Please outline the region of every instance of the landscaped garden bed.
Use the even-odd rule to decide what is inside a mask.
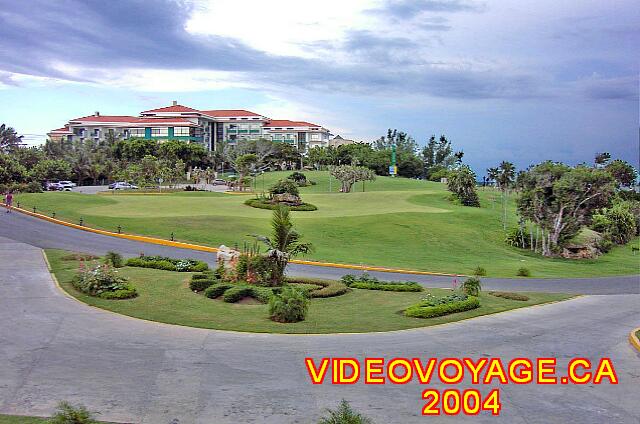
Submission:
[[[435,325],[537,304],[567,299],[571,295],[547,293],[525,293],[529,301],[517,301],[500,298],[483,293],[479,295],[481,306],[475,309],[449,315],[426,319],[417,319],[405,316],[402,312],[412,305],[419,303],[428,294],[439,297],[451,294],[451,290],[439,289],[427,289],[423,292],[388,292],[373,290],[351,289],[342,295],[326,298],[309,298],[308,310],[304,321],[293,323],[282,323],[269,320],[269,303],[241,304],[209,299],[202,294],[194,293],[189,286],[191,279],[189,274],[147,268],[127,267],[118,269],[118,274],[130,280],[135,286],[138,296],[125,301],[116,301],[90,296],[75,289],[72,283],[81,261],[62,259],[71,253],[58,250],[46,250],[47,255],[53,271],[64,290],[85,303],[121,314],[158,322],[205,328],[251,332],[301,333],[366,332],[395,330]],[[297,284],[315,286],[314,280],[292,279],[291,285]]]
[[[341,280],[347,287],[359,289],[374,290],[401,292],[419,292],[423,291],[423,287],[419,284],[415,282],[383,281],[364,272],[362,275],[358,277],[349,274],[342,277]]]

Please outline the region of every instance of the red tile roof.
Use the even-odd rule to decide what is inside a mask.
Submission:
[[[266,122],[264,126],[267,127],[316,127],[320,128],[322,126],[304,121],[279,120],[271,120]]]
[[[69,128],[65,126],[65,127],[60,128],[58,129],[52,130],[49,132],[50,134],[57,133],[65,133],[69,134],[73,133],[69,130]]]
[[[166,107],[155,109],[144,111],[143,110],[142,114],[148,113],[163,112],[200,112],[197,110],[186,106],[180,105],[172,105]]]
[[[239,117],[250,116],[257,117],[261,116],[261,115],[245,110],[201,110],[200,112],[206,115],[217,117]]]

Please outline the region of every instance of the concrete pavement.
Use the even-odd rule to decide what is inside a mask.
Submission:
[[[19,213],[6,214],[2,213],[0,217],[0,235],[9,238],[43,248],[55,248],[101,255],[111,250],[119,252],[126,256],[136,256],[142,253],[149,255],[163,255],[173,257],[191,257],[204,260],[211,264],[215,262],[215,254],[150,244],[91,233],[51,223]],[[483,278],[483,287],[488,290],[559,292],[587,294],[640,294],[640,275],[595,278],[547,279],[526,278],[518,279]],[[453,283],[453,278],[449,277],[416,275],[395,273],[369,272],[383,280],[401,280],[416,281],[428,287],[451,288]],[[292,264],[287,268],[290,275],[309,277],[336,279],[347,273],[357,274],[359,271],[313,266]]]
[[[429,328],[378,334],[301,336],[231,333],[150,323],[95,309],[67,297],[56,289],[46,267],[40,249],[0,237],[0,413],[48,415],[60,399],[85,404],[89,409],[101,412],[100,419],[124,422],[164,424],[178,418],[180,424],[273,423],[315,423],[326,407],[334,407],[343,397],[379,424],[406,424],[427,422],[420,414],[423,403],[419,396],[424,387],[415,384],[374,386],[359,384],[349,386],[311,385],[303,363],[304,357],[402,357],[501,357],[505,362],[515,357],[558,357],[560,372],[570,357],[587,357],[594,361],[603,356],[611,357],[620,381],[619,385],[501,385],[503,409],[499,418],[484,414],[474,417],[429,417],[428,422],[519,423],[638,423],[640,399],[640,356],[626,341],[629,329],[640,325],[640,295],[587,296],[560,303],[525,309]],[[454,388],[472,387],[468,382]],[[433,388],[444,389],[439,383]]]

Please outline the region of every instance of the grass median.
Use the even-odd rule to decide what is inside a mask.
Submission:
[[[316,249],[307,259],[341,263],[370,265],[448,273],[471,274],[476,267],[482,266],[490,277],[515,277],[519,268],[528,267],[532,277],[582,277],[637,274],[640,257],[634,254],[629,246],[617,247],[596,260],[572,260],[544,258],[529,251],[510,247],[504,242],[505,234],[502,228],[500,194],[493,189],[479,190],[482,208],[462,207],[451,202],[445,184],[397,178],[378,177],[375,182],[366,182],[363,193],[361,184],[355,185],[353,193],[336,193],[338,183],[333,178],[330,192],[327,172],[306,172],[309,178],[318,183],[313,186],[299,188],[304,201],[317,206],[318,210],[311,212],[291,212],[297,228]],[[176,240],[214,246],[222,244],[230,246],[252,240],[247,234],[268,234],[271,211],[253,208],[244,204],[247,196],[235,196],[222,193],[180,192],[163,195],[90,195],[68,192],[16,195],[16,201],[30,210],[35,206],[37,211],[70,221],[101,229],[153,236],[168,239],[173,235]],[[518,225],[512,194],[508,206],[508,226]],[[265,174],[264,188],[289,173],[274,172]],[[255,184],[258,191],[264,186],[260,176]]]
[[[439,289],[428,289],[424,292],[404,293],[355,289],[341,296],[322,299],[312,299],[305,321],[287,324],[277,323],[268,319],[267,304],[232,304],[206,298],[191,291],[187,285],[191,274],[149,269],[124,267],[119,270],[120,275],[128,277],[139,293],[137,298],[125,300],[107,300],[89,296],[75,290],[71,284],[79,263],[74,260],[64,260],[69,253],[61,250],[47,250],[46,253],[53,271],[63,289],[76,298],[90,305],[125,315],[158,322],[203,328],[249,332],[292,333],[326,333],[387,331],[429,326],[544,303],[568,299],[572,295],[549,293],[527,293],[529,300],[524,302],[500,298],[486,294],[480,295],[481,307],[473,310],[430,319],[409,318],[401,314],[403,310],[419,301],[428,293],[438,296],[449,294],[451,290]]]

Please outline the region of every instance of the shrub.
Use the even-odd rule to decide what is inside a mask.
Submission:
[[[47,423],[52,424],[99,424],[93,417],[93,414],[87,410],[84,406],[79,406],[75,407],[67,402],[60,402],[57,406],[56,412]]]
[[[215,273],[209,272],[202,272],[204,273],[195,274],[192,276],[192,280],[209,279],[217,279],[214,274]]]
[[[307,179],[306,175],[300,172],[296,171],[295,171],[287,177],[287,180],[290,180],[294,182],[299,186],[306,186],[307,184]]]
[[[519,226],[517,227],[509,228],[505,237],[505,243],[506,243],[513,247],[517,247],[525,249],[531,247],[531,235],[530,231],[526,230],[523,227]]]
[[[337,409],[335,410],[328,409],[329,416],[321,419],[317,424],[373,424],[372,420],[356,412],[352,409],[347,401],[343,399]]]
[[[349,288],[341,281],[306,278],[287,279],[289,284],[308,284],[316,287],[306,291],[307,296],[311,298],[325,298],[343,295],[349,291]]]
[[[290,194],[295,196],[299,196],[299,192],[297,184],[292,181],[288,180],[278,180],[274,185],[269,188],[269,192],[271,196],[278,194]]]
[[[217,280],[210,278],[208,279],[192,279],[189,284],[189,288],[193,291],[198,292],[202,291],[206,289],[212,285],[218,282]]]
[[[473,272],[473,275],[478,276],[486,276],[486,269],[483,267],[479,266],[475,268]]]
[[[219,280],[225,280],[227,271],[226,270],[223,264],[222,263],[218,265],[218,266],[214,271],[213,273],[215,278]]]
[[[141,256],[138,258],[132,258],[127,260],[125,264],[128,266],[150,268],[158,269],[167,271],[190,272],[203,272],[209,269],[207,263],[205,262],[193,259],[177,259],[159,256]]]
[[[272,293],[270,289],[262,287],[244,286],[233,286],[225,291],[223,297],[223,301],[230,303],[235,303],[245,297],[251,297],[263,303],[267,303]]]
[[[636,235],[638,217],[635,216],[631,202],[619,201],[611,207],[602,209],[592,217],[592,221],[591,228],[596,231],[609,235],[613,243],[620,244],[625,244]]]
[[[256,208],[270,210],[276,209],[279,206],[263,199],[249,199],[244,202],[244,204]],[[308,203],[303,203],[299,205],[292,205],[288,208],[293,211],[314,211],[318,209],[315,205]]]
[[[302,292],[292,287],[283,287],[281,293],[273,295],[269,302],[269,311],[270,317],[273,321],[285,323],[290,323],[302,321],[305,319],[308,308],[309,302]]]
[[[511,300],[522,301],[527,301],[530,299],[528,296],[517,293],[509,292],[489,292],[490,295]]]
[[[224,283],[217,283],[219,284],[214,284],[206,288],[204,292],[204,296],[211,299],[217,298],[221,296],[229,289],[233,287],[233,285]]]
[[[118,276],[116,271],[108,265],[104,264],[93,268],[88,268],[82,267],[72,281],[72,285],[79,291],[88,295],[108,299],[125,299],[135,297],[137,294],[136,289],[130,284],[126,278]]]
[[[407,317],[424,318],[428,318],[437,317],[478,308],[480,305],[479,298],[470,295],[466,300],[444,303],[431,306],[423,306],[424,304],[420,303],[407,308],[404,313]]]
[[[104,263],[105,263],[114,267],[115,268],[121,268],[123,265],[123,260],[122,256],[118,253],[112,251],[108,251],[110,252],[107,252],[104,259]]]
[[[481,290],[481,282],[479,278],[475,277],[470,277],[465,280],[462,284],[460,288],[462,292],[470,296],[478,296]]]
[[[419,292],[424,290],[421,285],[415,282],[399,282],[393,281],[389,282],[385,281],[381,281],[375,277],[371,276],[367,273],[363,273],[359,278],[349,274],[342,277],[340,281],[348,287],[353,288],[372,290],[404,292]]]
[[[517,276],[528,277],[531,275],[530,271],[529,269],[525,267],[520,267],[517,272]]]
[[[245,280],[252,284],[256,284],[270,285],[273,280],[274,264],[273,259],[265,255],[252,255],[247,257]]]

